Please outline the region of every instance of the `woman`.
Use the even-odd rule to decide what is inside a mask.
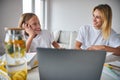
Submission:
[[[41,47],[50,48],[52,43],[53,47],[57,48],[61,48],[60,47],[57,43],[58,42],[55,42],[52,34],[46,30],[41,30],[41,27],[40,22],[37,16],[33,13],[25,13],[21,15],[18,26],[21,28],[24,28],[25,30],[25,35],[27,39],[26,44],[27,53],[29,50],[29,52],[33,52],[37,50],[36,49],[37,47]]]
[[[102,4],[97,6],[93,9],[93,26],[89,25],[87,25],[80,27],[78,35],[76,40],[75,47],[76,49],[80,49],[95,50],[104,50],[108,52],[113,52],[114,55],[119,55],[120,57],[120,40],[117,35],[115,31],[112,28],[111,30],[112,20],[112,11],[110,6],[106,4]]]

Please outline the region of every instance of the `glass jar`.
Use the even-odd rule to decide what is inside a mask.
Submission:
[[[0,80],[11,80],[7,73],[6,66],[5,68],[6,63],[5,58],[2,56],[0,56]]]
[[[6,33],[5,38],[5,43],[4,41],[5,45],[6,57],[6,62],[7,62],[6,66],[8,73],[8,74],[12,80],[27,80],[27,63],[25,58],[26,50],[26,45],[24,35],[24,30],[20,28],[5,28]]]

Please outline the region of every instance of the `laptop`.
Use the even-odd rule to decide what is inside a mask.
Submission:
[[[37,65],[39,66],[40,80],[100,80],[101,75],[103,67],[103,65],[105,61],[106,52],[104,51],[95,51],[81,50],[65,49],[59,49],[43,48],[39,48],[38,46],[37,51],[37,55],[39,64]]]

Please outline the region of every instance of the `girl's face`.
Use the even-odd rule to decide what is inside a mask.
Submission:
[[[93,13],[93,26],[97,29],[101,29],[102,23],[101,12],[100,11],[96,9]]]
[[[34,32],[38,34],[40,32],[41,28],[41,26],[39,20],[37,16],[33,16],[30,20],[27,21],[27,24],[31,26],[30,27],[32,28],[32,30],[36,31]]]

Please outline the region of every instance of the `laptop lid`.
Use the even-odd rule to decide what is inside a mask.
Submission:
[[[37,55],[39,63],[39,70],[40,76],[40,80],[100,80],[101,74],[103,67],[103,66],[105,59],[106,52],[104,51],[93,51],[81,50],[65,49],[58,49],[42,48],[37,48]]]

